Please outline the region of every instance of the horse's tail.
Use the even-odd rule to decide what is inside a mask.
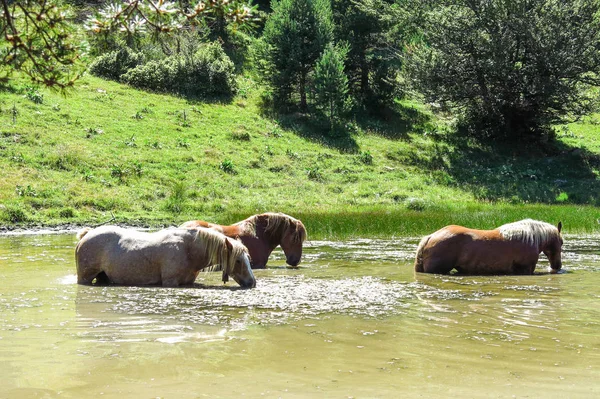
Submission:
[[[90,228],[85,228],[81,230],[76,234],[77,239],[80,240],[90,231]]]
[[[423,253],[424,249],[431,237],[431,235],[428,235],[421,240],[417,248],[417,249],[414,266],[415,272],[424,272],[423,261]]]

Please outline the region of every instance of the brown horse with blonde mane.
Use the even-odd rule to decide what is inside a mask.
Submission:
[[[167,229],[152,233],[141,232],[116,226],[102,226],[92,230],[84,229],[77,234],[78,242],[75,252],[78,280],[78,284],[107,284],[111,283],[123,285],[160,285],[170,287],[193,284],[200,270],[219,264],[223,271],[223,282],[227,282],[230,275],[241,287],[255,287],[256,281],[250,266],[248,251],[242,244],[210,229]]]
[[[244,220],[229,226],[224,226],[199,220],[188,221],[180,226],[185,228],[204,227],[213,229],[233,238],[239,238],[248,249],[250,255],[252,269],[265,268],[271,252],[280,245],[286,256],[286,263],[295,268],[299,263],[302,255],[303,244],[307,236],[306,230],[301,221],[283,213],[265,213],[252,216]]]
[[[484,275],[503,274],[533,274],[541,252],[547,256],[550,263],[550,272],[555,273],[562,269],[561,254],[563,240],[560,233],[562,228],[561,222],[556,226],[544,222],[527,219],[520,221],[503,225],[493,230],[477,230],[455,225],[447,226],[423,238],[418,247],[414,266],[416,272],[447,274],[453,269],[462,274]]]

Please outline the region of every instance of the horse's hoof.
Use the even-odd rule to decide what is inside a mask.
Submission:
[[[551,274],[556,274],[561,273],[564,271],[561,269],[555,269],[549,268],[550,275]]]

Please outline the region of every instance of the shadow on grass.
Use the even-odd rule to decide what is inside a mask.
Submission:
[[[478,200],[505,201],[512,203],[580,204],[600,205],[600,155],[581,148],[573,147],[559,141],[552,141],[543,145],[524,142],[515,143],[491,141],[482,142],[453,132],[452,134],[434,136],[434,145],[426,150],[427,156],[416,154],[408,158],[412,164],[428,171],[438,183],[456,186],[473,193]]]
[[[299,136],[311,141],[344,153],[353,153],[358,152],[359,148],[357,143],[350,133],[341,131],[335,132],[330,132],[324,124],[317,119],[305,114],[295,113],[293,114],[275,115],[278,124],[287,129],[292,131]]]
[[[409,133],[423,133],[435,129],[431,114],[426,112],[413,105],[401,102],[397,102],[393,108],[382,108],[379,110],[360,114],[357,118],[358,125],[364,130],[369,132],[391,140],[410,140]]]
[[[434,130],[435,126],[432,121],[432,116],[416,107],[409,105],[397,103],[394,109],[384,108],[375,112],[363,112],[356,116],[356,125],[366,132],[392,140],[410,140],[409,133],[424,133],[430,130]],[[321,119],[312,115],[299,113],[279,114],[269,111],[267,107],[263,106],[263,115],[274,119],[283,127],[292,131],[299,136],[333,149],[346,153],[355,153],[359,151],[359,147],[356,141],[352,136],[352,128],[351,124],[336,131],[330,131],[328,124]]]

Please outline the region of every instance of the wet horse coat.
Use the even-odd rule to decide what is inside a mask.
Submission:
[[[301,259],[303,243],[306,239],[306,230],[301,221],[283,213],[265,213],[263,214],[255,215],[232,225],[226,226],[195,220],[186,222],[180,226],[185,228],[204,227],[213,229],[233,238],[239,238],[248,249],[250,255],[252,269],[265,268],[271,252],[280,245],[286,256],[286,263],[294,267],[298,265]]]
[[[492,230],[477,230],[455,225],[447,226],[423,238],[418,247],[414,266],[416,272],[435,273],[445,274],[456,268],[458,273],[470,274],[533,274],[541,251],[549,258],[552,273],[561,269],[561,249],[563,242],[560,232],[562,227],[562,222],[556,227],[548,223],[527,219],[521,221],[507,224]]]
[[[226,282],[230,276],[243,287],[254,287],[256,282],[250,266],[247,249],[240,243],[212,230],[200,228],[194,229],[167,229],[152,233],[141,232],[116,226],[104,226],[91,230],[85,229],[77,234],[79,240],[75,252],[79,284],[91,284],[96,278],[98,283],[111,283],[127,285],[157,285],[169,286],[192,285],[200,270],[219,263],[223,270],[223,281]]]

